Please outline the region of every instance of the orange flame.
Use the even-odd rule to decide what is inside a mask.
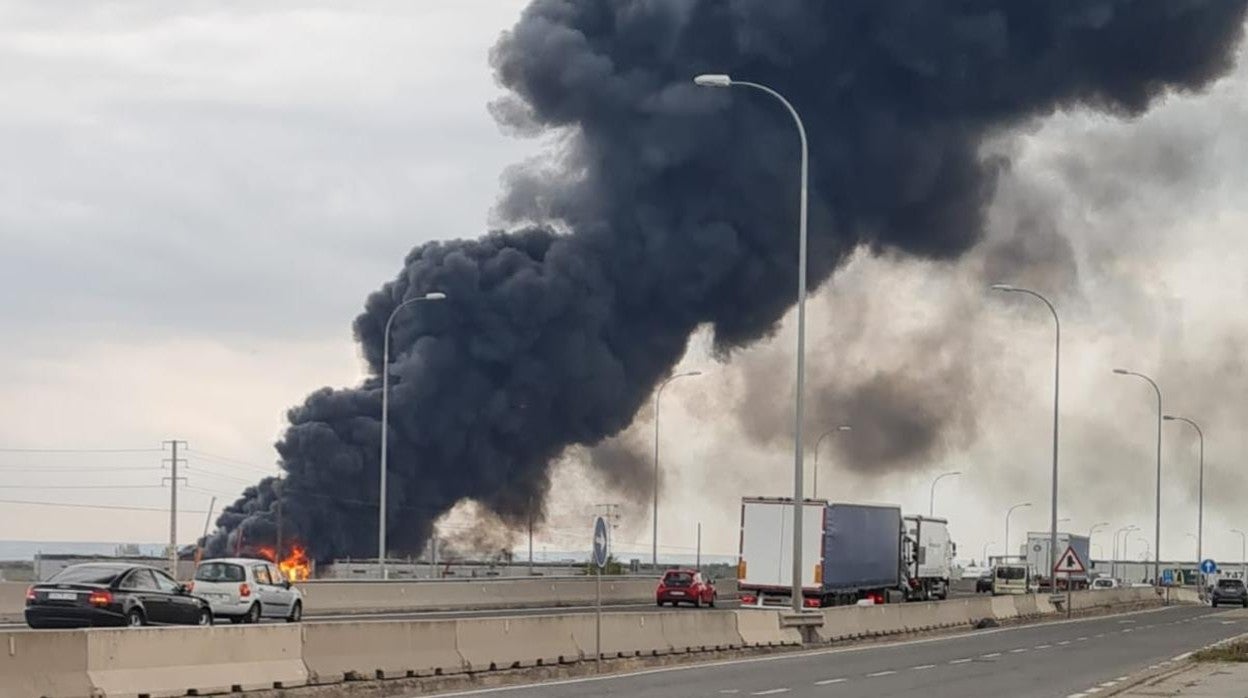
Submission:
[[[280,561],[276,561],[276,553],[274,549],[269,547],[260,547],[259,552],[261,556],[277,564],[280,571],[291,582],[303,581],[310,578],[312,571],[312,564],[306,553],[305,548],[295,543],[288,555]]]

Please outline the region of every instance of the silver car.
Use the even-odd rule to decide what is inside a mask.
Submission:
[[[257,623],[263,618],[283,619],[289,622],[299,622],[302,618],[304,604],[301,591],[284,578],[273,563],[263,559],[225,558],[202,561],[197,568],[193,583],[194,595],[208,601],[216,618],[227,618],[234,623]]]

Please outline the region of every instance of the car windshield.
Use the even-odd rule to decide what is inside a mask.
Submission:
[[[124,570],[113,566],[95,565],[79,565],[64,569],[49,580],[49,583],[64,584],[92,584],[107,585],[113,582]]]
[[[1219,588],[1237,590],[1244,587],[1243,581],[1236,579],[1229,579],[1227,580],[1220,580],[1218,584]]]
[[[1026,572],[1024,568],[1020,567],[999,567],[996,572],[997,579],[1012,580],[1020,580],[1025,578]]]
[[[209,562],[200,565],[196,572],[194,579],[198,581],[209,582],[245,582],[245,573],[243,567],[237,564],[217,562]]]
[[[692,574],[685,572],[670,572],[665,575],[664,584],[668,586],[681,587],[690,586],[693,580]]]

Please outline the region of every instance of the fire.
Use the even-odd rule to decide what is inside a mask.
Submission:
[[[306,580],[310,578],[312,571],[312,564],[306,553],[305,548],[295,543],[288,555],[280,561],[276,561],[276,553],[274,549],[269,547],[260,547],[259,552],[261,556],[276,563],[280,571],[289,581],[294,582]]]

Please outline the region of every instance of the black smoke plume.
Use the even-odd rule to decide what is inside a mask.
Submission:
[[[477,239],[429,243],[411,251],[399,276],[370,297],[354,328],[372,376],[356,389],[320,389],[288,414],[290,426],[279,442],[286,535],[304,539],[317,559],[375,554],[382,331],[398,302],[436,289],[450,300],[408,306],[393,330],[389,495],[390,548],[397,553],[420,552],[436,518],[464,499],[475,500],[511,524],[523,523],[549,491],[548,463],[571,445],[593,445],[621,431],[682,354],[692,331],[709,325],[721,357],[770,334],[795,299],[798,141],[790,118],[775,101],[755,91],[698,88],[691,77],[716,71],[767,84],[787,96],[804,117],[811,143],[810,287],[821,285],[855,247],[942,259],[954,258],[977,242],[1002,162],[980,158],[983,139],[1061,109],[1088,107],[1129,118],[1170,90],[1199,90],[1232,66],[1248,0],[535,0],[492,50],[492,65],[508,96],[491,106],[500,123],[518,133],[560,133],[560,147],[545,166],[512,171],[498,213],[516,227]],[[274,536],[275,482],[265,480],[228,508],[208,544],[214,552]]]

